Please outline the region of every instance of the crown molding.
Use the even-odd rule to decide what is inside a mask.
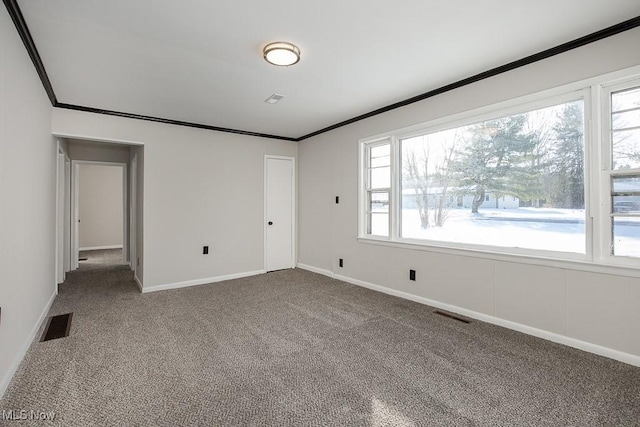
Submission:
[[[489,70],[444,86],[387,106],[372,111],[302,136],[296,140],[301,141],[330,131],[389,111],[436,96],[491,77],[546,59],[551,57],[624,32],[640,26],[640,16],[639,16],[623,22],[546,50],[537,53]]]
[[[203,124],[176,120],[136,114],[95,108],[63,103],[56,103],[53,107],[78,111],[129,118],[162,123],[201,129],[237,134],[273,139],[295,142],[299,142],[297,138],[261,133],[243,130],[227,128]]]
[[[176,120],[76,105],[58,102],[42,61],[16,0],[3,0],[39,76],[53,107],[156,122],[216,131],[280,140],[299,142],[353,123],[399,108],[424,100],[503,73],[546,59],[551,57],[624,32],[640,26],[640,16],[636,17],[565,43],[475,75],[441,87],[340,122],[296,138],[255,132]]]
[[[7,10],[21,38],[38,74],[52,105],[56,105],[57,101],[52,85],[49,79],[40,56],[38,52],[29,30],[16,0],[3,0]]]

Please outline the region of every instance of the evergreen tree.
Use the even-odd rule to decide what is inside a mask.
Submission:
[[[493,191],[496,195],[508,193],[514,194],[519,186],[518,181],[525,174],[524,164],[528,154],[532,152],[532,146],[535,142],[533,137],[522,130],[527,120],[526,115],[514,115],[482,123],[477,125],[469,126],[467,139],[456,160],[452,165],[455,169],[459,184],[473,192],[472,213],[478,213],[478,208],[483,204],[487,191]]]
[[[552,169],[551,176],[551,201],[555,207],[562,208],[581,209],[585,207],[584,192],[584,160],[583,113],[582,103],[574,102],[565,105],[559,115],[559,119],[553,127],[555,135],[555,147],[550,160]]]

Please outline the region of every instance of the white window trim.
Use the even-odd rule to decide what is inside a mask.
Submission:
[[[640,84],[640,65],[555,88],[493,104],[377,135],[359,140],[359,187],[358,242],[458,255],[546,265],[583,271],[592,271],[640,278],[640,259],[627,257],[613,256],[606,249],[611,244],[609,191],[611,175],[604,167],[610,164],[608,127],[609,93]],[[454,243],[450,242],[401,238],[399,218],[400,200],[398,199],[400,179],[395,176],[400,165],[400,140],[513,114],[529,111],[579,99],[584,99],[585,119],[584,123],[585,155],[585,187],[585,254],[492,246]],[[367,235],[365,202],[363,195],[366,191],[363,186],[366,146],[371,143],[390,141],[391,149],[392,179],[389,216],[391,221],[389,237]]]
[[[378,146],[389,144],[391,149],[393,146],[389,137],[385,137],[369,141],[365,144],[360,144],[359,149],[359,199],[358,236],[366,236],[369,238],[378,240],[389,241],[393,239],[392,224],[392,211],[391,207],[393,202],[394,192],[393,188],[394,176],[394,153],[390,152],[390,161],[391,181],[389,189],[389,212],[388,216],[389,236],[370,235],[367,233],[368,219],[368,212],[367,205],[368,201],[369,183],[368,172],[370,167],[367,156],[368,148]],[[387,189],[379,189],[384,192]]]
[[[600,148],[602,152],[599,168],[600,194],[600,222],[602,243],[601,248],[603,249],[600,258],[601,262],[606,264],[640,268],[640,260],[636,258],[612,255],[610,249],[613,245],[611,193],[611,180],[613,176],[635,175],[640,174],[640,168],[620,170],[613,170],[612,166],[611,113],[611,93],[634,87],[640,87],[640,78],[636,76],[625,81],[602,85],[598,88],[602,98],[600,115],[602,119]]]

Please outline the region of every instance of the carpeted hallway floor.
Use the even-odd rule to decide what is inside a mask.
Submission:
[[[640,425],[640,369],[621,363],[477,321],[467,324],[433,314],[433,308],[378,293],[302,270],[288,270],[214,284],[146,294],[139,293],[127,266],[112,265],[99,269],[85,269],[69,274],[49,314],[74,313],[69,337],[32,345],[0,405],[0,410],[55,411],[54,425],[73,426],[107,425],[130,426],[294,426],[627,426]]]
[[[107,268],[117,264],[124,264],[123,255],[123,249],[102,249],[100,250],[95,250],[79,251],[79,271],[83,271],[90,270]]]

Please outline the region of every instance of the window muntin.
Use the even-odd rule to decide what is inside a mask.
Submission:
[[[400,201],[400,237],[405,238],[453,243],[576,253],[586,254],[584,154],[584,103],[582,99],[543,108],[402,139],[400,143],[401,194]]]

